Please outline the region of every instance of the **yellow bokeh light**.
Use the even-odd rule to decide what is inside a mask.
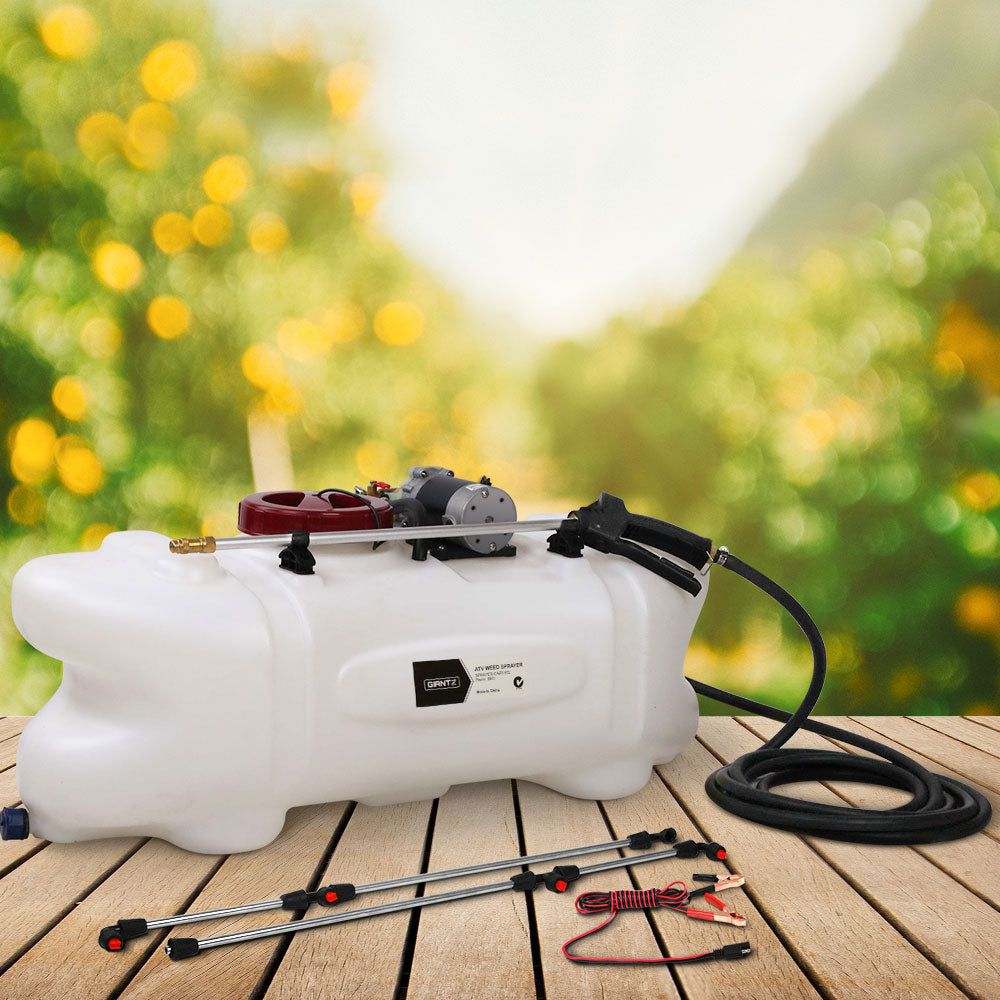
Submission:
[[[818,387],[816,378],[808,370],[792,368],[782,373],[775,385],[773,391],[773,398],[780,405],[789,410],[796,410],[801,409],[812,404]]]
[[[347,118],[356,112],[368,88],[371,73],[366,65],[356,61],[348,61],[332,69],[327,78],[327,93],[334,116],[341,118]]]
[[[158,248],[166,254],[175,254],[190,248],[194,238],[191,221],[180,212],[167,212],[157,218],[152,225],[152,237]]]
[[[370,440],[362,444],[355,454],[355,460],[358,471],[364,482],[375,480],[392,482],[396,468],[397,460],[395,449],[387,442],[380,440]]]
[[[262,344],[255,344],[247,348],[241,359],[241,368],[244,375],[249,382],[260,388],[266,389],[273,385],[285,381],[284,363],[281,356],[275,348]]]
[[[98,278],[108,287],[117,291],[127,291],[135,287],[142,278],[143,264],[137,252],[129,245],[119,242],[112,241],[98,245],[92,260],[93,268]]]
[[[48,475],[53,463],[57,438],[54,427],[46,421],[35,418],[28,418],[17,425],[12,437],[11,469],[15,477],[22,482],[32,484],[40,482]]]
[[[51,10],[41,22],[40,32],[43,43],[49,51],[60,58],[69,59],[80,59],[91,53],[98,42],[98,29],[95,19],[88,11],[78,5],[61,5]]]
[[[68,436],[58,440],[55,451],[57,469],[61,481],[69,490],[80,495],[89,495],[95,493],[104,482],[104,472],[100,461],[86,442],[76,437]]]
[[[984,512],[992,509],[1000,503],[1000,477],[990,471],[981,471],[970,475],[963,480],[960,487],[960,494],[965,503],[974,510]]]
[[[823,450],[832,441],[836,428],[834,421],[830,414],[823,410],[815,409],[802,414],[795,423],[795,443],[801,449],[808,452],[817,452]]]
[[[374,212],[381,198],[383,190],[383,180],[379,175],[372,173],[357,176],[351,183],[349,192],[355,214],[361,218],[367,218]]]
[[[252,178],[252,171],[250,165],[243,157],[233,154],[226,154],[213,161],[205,171],[202,180],[202,185],[205,193],[211,201],[222,204],[227,204],[236,200],[244,194],[249,186]]]
[[[7,510],[12,520],[17,523],[26,526],[36,525],[44,516],[46,504],[45,498],[35,490],[19,483],[12,489],[7,498]]]
[[[1000,332],[985,321],[970,307],[961,303],[952,303],[946,310],[939,332],[938,353],[948,352],[956,356],[962,367],[988,391],[993,394],[1000,394]],[[950,367],[958,367],[952,359]]]
[[[118,151],[125,138],[125,124],[119,116],[110,112],[103,111],[91,114],[83,119],[77,129],[76,138],[81,151],[87,159],[95,162]]]
[[[140,74],[143,86],[149,95],[157,101],[171,101],[184,96],[195,87],[201,72],[201,57],[194,45],[182,39],[172,39],[162,43],[148,53],[142,64]]]
[[[147,102],[134,109],[127,122],[123,147],[124,154],[132,165],[142,169],[153,169],[162,165],[168,157],[171,140],[178,127],[176,116],[165,104],[154,102]]]
[[[413,303],[401,301],[388,303],[377,311],[373,320],[373,325],[376,336],[385,343],[396,346],[408,345],[419,339],[424,330],[425,320],[422,310]]]
[[[99,549],[104,539],[110,534],[116,530],[114,526],[104,523],[92,523],[85,528],[80,537],[80,549],[86,551],[93,551]]]
[[[231,235],[233,226],[232,219],[227,210],[220,205],[214,204],[209,204],[203,206],[196,211],[192,219],[192,232],[196,240],[203,245],[209,247],[215,247],[221,245],[227,241]]]
[[[400,437],[403,444],[412,450],[418,450],[426,448],[431,443],[439,428],[437,418],[431,413],[421,410],[415,410],[406,414],[402,421],[400,429]]]
[[[965,373],[965,366],[961,357],[953,351],[947,350],[939,350],[934,354],[933,361],[935,368],[943,375],[948,378],[959,378]]]
[[[959,594],[955,606],[955,618],[960,626],[970,632],[989,636],[1000,637],[1000,592],[997,588],[983,584],[969,586]]]
[[[276,338],[279,348],[287,357],[300,362],[307,362],[322,357],[332,349],[333,341],[328,331],[319,324],[303,318],[288,318],[279,325]]]
[[[57,411],[68,420],[79,421],[85,416],[89,403],[89,394],[85,384],[80,378],[68,375],[62,377],[55,383],[51,395],[53,404]]]
[[[190,324],[191,312],[186,303],[178,297],[171,295],[163,294],[157,296],[149,303],[146,314],[147,323],[154,334],[163,339],[172,340],[186,332]]]
[[[19,266],[23,257],[23,250],[18,240],[10,234],[4,231],[0,231],[0,277],[9,277],[15,273]]]
[[[820,248],[809,254],[802,263],[801,270],[802,276],[808,286],[814,290],[823,293],[830,293],[839,289],[848,276],[848,270],[842,258],[828,249]]]
[[[265,411],[272,416],[281,417],[291,416],[300,412],[302,405],[301,395],[296,387],[285,378],[272,383],[268,388],[264,400]]]
[[[347,302],[336,303],[324,312],[320,321],[321,325],[328,334],[333,343],[346,343],[357,339],[364,330],[365,322],[365,316],[360,307],[355,304]]]
[[[83,326],[80,333],[81,344],[85,351],[93,357],[99,359],[105,359],[114,355],[120,347],[122,342],[122,333],[119,327],[112,321],[104,317],[94,317]]]
[[[236,520],[230,507],[224,509],[216,510],[207,514],[201,522],[200,533],[205,536],[224,537],[235,535],[238,529]]]
[[[251,247],[257,254],[268,254],[273,253],[283,248],[289,240],[290,234],[287,226],[283,219],[274,212],[266,211],[257,214],[251,219],[247,227],[247,235]]]

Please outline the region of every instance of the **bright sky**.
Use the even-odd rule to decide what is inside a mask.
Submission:
[[[459,0],[340,0],[214,0],[234,28],[248,34],[290,33],[299,21],[310,23],[321,47],[334,51],[344,23],[365,28],[374,72],[366,119],[387,155],[387,188],[378,218],[386,230],[472,303],[484,304],[547,336],[590,330],[613,312],[639,307],[652,299],[683,300],[697,293],[740,244],[758,216],[800,169],[810,148],[841,109],[850,105],[894,58],[902,35],[928,0],[839,0],[835,3],[804,3],[800,0],[615,0],[500,0],[484,4]]]

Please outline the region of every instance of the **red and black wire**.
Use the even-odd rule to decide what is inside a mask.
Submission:
[[[589,892],[579,895],[575,902],[576,911],[582,914],[610,912],[608,919],[568,940],[561,948],[565,957],[574,963],[624,965],[637,964],[645,965],[690,963],[718,959],[735,959],[748,956],[751,952],[749,942],[742,942],[687,956],[671,956],[645,959],[580,956],[569,951],[571,945],[606,928],[622,910],[635,910],[665,908],[693,916],[699,915],[699,911],[691,911],[688,906],[692,897],[683,881],[675,881],[661,889],[633,890],[620,890],[608,892]],[[695,891],[696,894],[706,894],[712,885]]]

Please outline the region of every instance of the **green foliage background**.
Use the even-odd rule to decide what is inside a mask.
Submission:
[[[350,47],[332,67],[301,44],[248,52],[224,45],[201,5],[91,0],[84,5],[7,4],[0,29],[0,493],[7,501],[0,541],[0,587],[34,554],[96,546],[108,530],[149,526],[168,534],[233,533],[237,499],[252,490],[251,452],[269,486],[292,459],[297,485],[314,488],[402,477],[411,462],[440,462],[468,474],[487,470],[532,508],[566,509],[607,490],[624,495],[632,507],[707,533],[781,580],[811,610],[829,637],[832,676],[826,711],[997,713],[1000,635],[997,565],[1000,498],[1000,138],[967,153],[922,190],[842,241],[811,245],[792,263],[748,253],[734,259],[704,296],[680,310],[640,310],[581,340],[560,344],[536,357],[528,345],[515,346],[517,369],[488,362],[494,331],[381,234],[375,220],[381,166],[358,115],[368,71]],[[692,675],[782,703],[794,699],[808,666],[799,645],[764,600],[717,574],[688,662]],[[33,712],[57,684],[59,666],[24,645],[6,614],[0,616],[0,712]]]

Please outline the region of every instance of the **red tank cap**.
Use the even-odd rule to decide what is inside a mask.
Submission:
[[[238,527],[241,532],[250,535],[284,534],[296,531],[318,532],[392,527],[394,515],[392,505],[382,497],[361,497],[351,492],[309,491],[274,491],[253,494],[244,498],[239,505]]]

